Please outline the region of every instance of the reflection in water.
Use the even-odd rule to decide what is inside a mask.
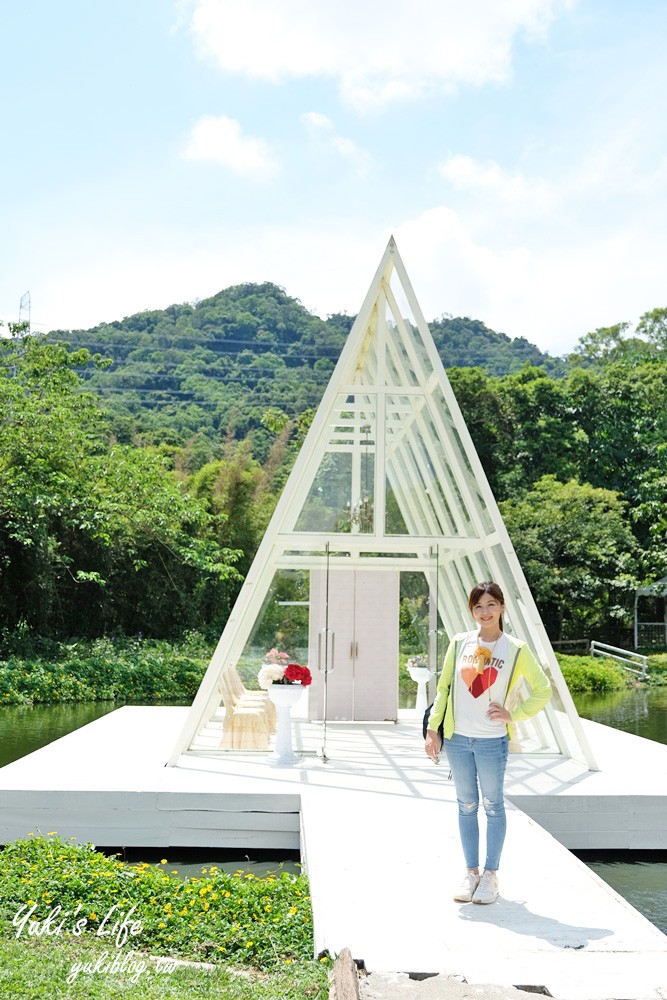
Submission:
[[[91,703],[24,706],[11,706],[0,708],[0,767],[29,754],[116,709],[119,705],[109,702]]]
[[[667,688],[642,687],[602,695],[574,695],[575,704],[582,717],[656,742],[667,743]],[[630,860],[627,852],[622,859],[597,856],[590,853],[581,859],[606,882],[662,931],[667,933],[667,862],[659,860]]]
[[[572,695],[581,717],[633,734],[662,743],[667,743],[667,687],[650,688],[642,686],[636,689],[593,695]]]
[[[593,871],[664,933],[667,933],[667,861],[628,860],[628,856],[635,857],[629,852],[616,854],[614,858],[596,859],[592,852],[577,853],[586,864]],[[665,852],[659,852],[663,858]]]

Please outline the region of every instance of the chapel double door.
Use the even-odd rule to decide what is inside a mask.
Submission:
[[[312,691],[309,701],[309,718],[327,721],[396,721],[398,708],[399,573],[393,570],[363,570],[338,567],[334,564],[331,568],[311,571],[309,645],[311,663],[314,667]]]

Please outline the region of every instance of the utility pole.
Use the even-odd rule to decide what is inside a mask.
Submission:
[[[21,296],[19,307],[18,335],[30,334],[31,330],[31,298],[29,290]]]

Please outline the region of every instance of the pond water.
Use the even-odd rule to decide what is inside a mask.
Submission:
[[[94,703],[0,707],[0,767],[18,759],[91,722],[116,709],[118,705],[111,702]]]
[[[667,687],[641,687],[634,689],[595,695],[573,695],[578,712],[582,717],[656,742],[667,743]]]
[[[667,852],[638,852],[587,852],[575,852],[599,876],[665,933],[667,933]],[[641,688],[600,695],[573,695],[577,709],[582,717],[656,742],[667,743],[667,687]]]
[[[20,706],[0,708],[0,767],[24,756],[120,707],[113,703],[43,706]],[[667,934],[667,852],[637,853],[582,852],[578,854],[586,864],[658,927]],[[667,688],[640,689],[604,695],[575,696],[575,702],[581,716],[658,742],[667,743]],[[249,857],[243,853],[231,856],[226,852],[212,852],[202,855],[183,851],[169,856],[169,868],[182,877],[198,874],[205,867],[215,865],[221,869],[235,871],[240,868],[259,874],[269,870],[299,870],[296,856]],[[141,857],[128,855],[128,861],[153,860],[150,852],[142,851]]]

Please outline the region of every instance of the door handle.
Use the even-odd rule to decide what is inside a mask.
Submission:
[[[323,629],[318,633],[317,652],[317,667],[318,671],[326,673],[334,669],[335,639],[335,634],[332,630]],[[324,635],[326,644],[330,640],[330,658],[325,670],[322,665],[322,636]]]

